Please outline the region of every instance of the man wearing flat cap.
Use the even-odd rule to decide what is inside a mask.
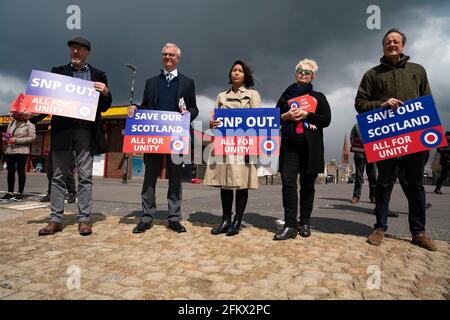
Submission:
[[[106,152],[107,146],[105,138],[102,131],[101,112],[108,110],[112,102],[111,94],[107,86],[107,79],[105,73],[86,63],[91,50],[91,43],[84,38],[78,37],[67,42],[70,49],[70,64],[52,68],[51,72],[94,82],[94,88],[100,93],[95,122],[60,116],[52,116],[51,125],[51,153],[53,164],[53,171],[50,198],[51,206],[50,223],[44,228],[39,231],[39,235],[50,235],[62,230],[62,221],[64,210],[64,198],[66,186],[65,182],[68,174],[72,156],[75,154],[75,163],[78,170],[78,211],[77,219],[79,223],[78,228],[80,235],[88,235],[92,233],[92,226],[90,219],[92,204],[92,181],[93,155]]]

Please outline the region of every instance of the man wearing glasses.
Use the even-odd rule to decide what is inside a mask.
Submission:
[[[431,93],[425,69],[421,65],[409,62],[409,57],[403,54],[406,41],[406,36],[397,29],[391,29],[385,35],[382,40],[384,56],[380,60],[380,64],[366,72],[361,81],[355,100],[355,107],[358,113],[366,112],[376,108],[387,107],[395,109],[402,105],[404,101],[432,94]],[[423,175],[427,157],[427,151],[416,153],[377,162],[377,166],[379,174],[376,187],[375,204],[375,210],[376,220],[375,229],[368,238],[369,243],[376,246],[381,245],[387,228],[388,209],[393,186],[400,170],[404,170],[408,186],[407,195],[409,211],[409,225],[412,236],[412,243],[431,251],[437,250],[435,243],[425,234],[425,219],[426,209],[425,192],[423,184]]]
[[[190,120],[192,121],[198,116],[198,109],[196,104],[195,89],[194,81],[178,72],[177,66],[181,57],[181,52],[177,45],[168,42],[162,49],[162,62],[164,67],[158,75],[146,81],[142,104],[139,106],[129,106],[128,111],[128,117],[133,117],[137,108],[141,109],[169,111],[176,112],[191,112]],[[181,187],[182,165],[173,163],[170,155],[158,154],[144,154],[145,173],[143,187],[141,192],[143,213],[140,220],[139,224],[133,229],[133,233],[142,233],[151,228],[153,217],[156,212],[156,198],[155,193],[156,181],[160,174],[161,164],[165,157],[168,170],[169,182],[169,186],[167,195],[169,212],[168,217],[169,222],[168,227],[172,230],[179,233],[186,232],[185,227],[180,223],[181,215],[182,188]]]
[[[67,43],[70,48],[70,63],[59,67],[54,67],[50,72],[94,82],[94,88],[100,93],[95,122],[59,116],[52,116],[51,125],[51,153],[53,165],[53,171],[50,196],[51,207],[50,222],[47,226],[39,231],[40,236],[53,234],[63,229],[62,222],[64,210],[64,199],[66,188],[66,182],[72,158],[75,152],[75,163],[78,170],[78,206],[79,212],[77,218],[79,223],[78,228],[79,233],[84,236],[92,234],[92,225],[90,221],[90,216],[92,208],[92,180],[93,158],[94,154],[107,152],[107,144],[102,130],[101,113],[108,110],[112,102],[111,94],[107,86],[107,79],[105,73],[95,68],[86,62],[91,50],[91,43],[86,39],[79,37],[71,40]],[[45,117],[45,114],[38,117]]]

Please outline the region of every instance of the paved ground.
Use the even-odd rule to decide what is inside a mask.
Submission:
[[[64,231],[53,236],[37,237],[37,230],[47,224],[49,208],[39,208],[38,195],[45,187],[44,175],[29,175],[26,190],[31,192],[24,203],[0,203],[0,299],[241,299],[450,299],[450,258],[448,204],[450,188],[442,189],[447,194],[440,196],[431,193],[432,187],[427,187],[429,201],[434,203],[428,214],[428,228],[438,245],[438,252],[430,252],[412,245],[407,227],[406,203],[399,188],[395,187],[392,209],[401,212],[399,219],[390,219],[389,236],[380,248],[366,244],[366,235],[371,231],[374,217],[371,213],[373,205],[364,201],[356,206],[349,204],[352,185],[318,185],[311,237],[279,242],[273,241],[274,220],[281,216],[281,186],[265,186],[251,192],[244,227],[239,235],[232,237],[210,235],[210,227],[220,220],[220,204],[218,190],[199,185],[184,184],[183,215],[188,232],[179,235],[166,228],[164,197],[168,184],[162,180],[158,189],[159,217],[152,229],[141,235],[132,235],[131,230],[137,221],[136,214],[140,212],[139,197],[140,183],[121,184],[115,181],[94,181],[94,233],[88,237],[79,237],[76,228],[74,205],[68,205]],[[5,175],[0,173],[0,190],[4,188]]]

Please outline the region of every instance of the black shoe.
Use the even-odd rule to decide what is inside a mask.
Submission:
[[[4,201],[12,199],[15,197],[14,193],[8,193],[10,192],[6,193],[1,199],[0,197],[0,200]]]
[[[23,201],[24,197],[22,193],[16,193],[15,198],[14,196],[14,200],[19,202],[22,201]]]
[[[426,209],[426,210],[430,208],[432,205],[431,203],[426,203],[425,207]]]
[[[179,233],[186,232],[186,228],[178,221],[169,221],[169,226],[168,224],[169,229],[170,229],[174,231]]]
[[[214,227],[211,231],[212,234],[216,235],[224,233],[227,233],[231,225],[231,217],[229,216],[224,216],[220,225],[215,228]]]
[[[67,203],[75,203],[77,200],[76,193],[69,193],[68,200],[67,198]]]
[[[300,226],[299,235],[301,235],[303,237],[309,237],[311,234],[310,226],[306,224]]]
[[[295,239],[297,235],[297,229],[288,227],[284,227],[281,232],[277,234],[274,236],[273,240],[286,240],[290,238]]]
[[[226,236],[234,236],[238,234],[239,234],[242,218],[242,216],[235,215],[233,222],[227,231]]]
[[[43,198],[40,199],[40,202],[50,202],[50,194],[46,194]]]
[[[436,189],[435,188],[434,193],[442,195],[443,194],[441,190],[440,189]]]
[[[391,210],[389,208],[388,210],[388,217],[392,217],[397,218],[399,217],[399,213]]]
[[[135,233],[142,233],[151,228],[151,223],[140,222],[133,230],[132,232]]]

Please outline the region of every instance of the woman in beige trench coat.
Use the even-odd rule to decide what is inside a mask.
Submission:
[[[224,233],[228,236],[232,236],[238,234],[248,198],[248,189],[258,189],[258,181],[257,170],[255,164],[246,163],[245,156],[228,155],[222,163],[215,163],[215,157],[210,157],[205,176],[204,184],[221,188],[221,199],[223,212],[222,221],[220,225],[212,229],[211,233],[215,235]],[[234,62],[229,72],[229,84],[231,84],[231,88],[220,93],[217,97],[216,104],[217,108],[261,108],[261,99],[259,93],[255,90],[250,88],[254,85],[251,69],[243,62],[239,60]],[[233,222],[231,222],[234,191],[232,190],[236,190],[236,201],[235,205],[236,211]],[[221,123],[218,121],[210,121],[210,128],[215,128]]]

